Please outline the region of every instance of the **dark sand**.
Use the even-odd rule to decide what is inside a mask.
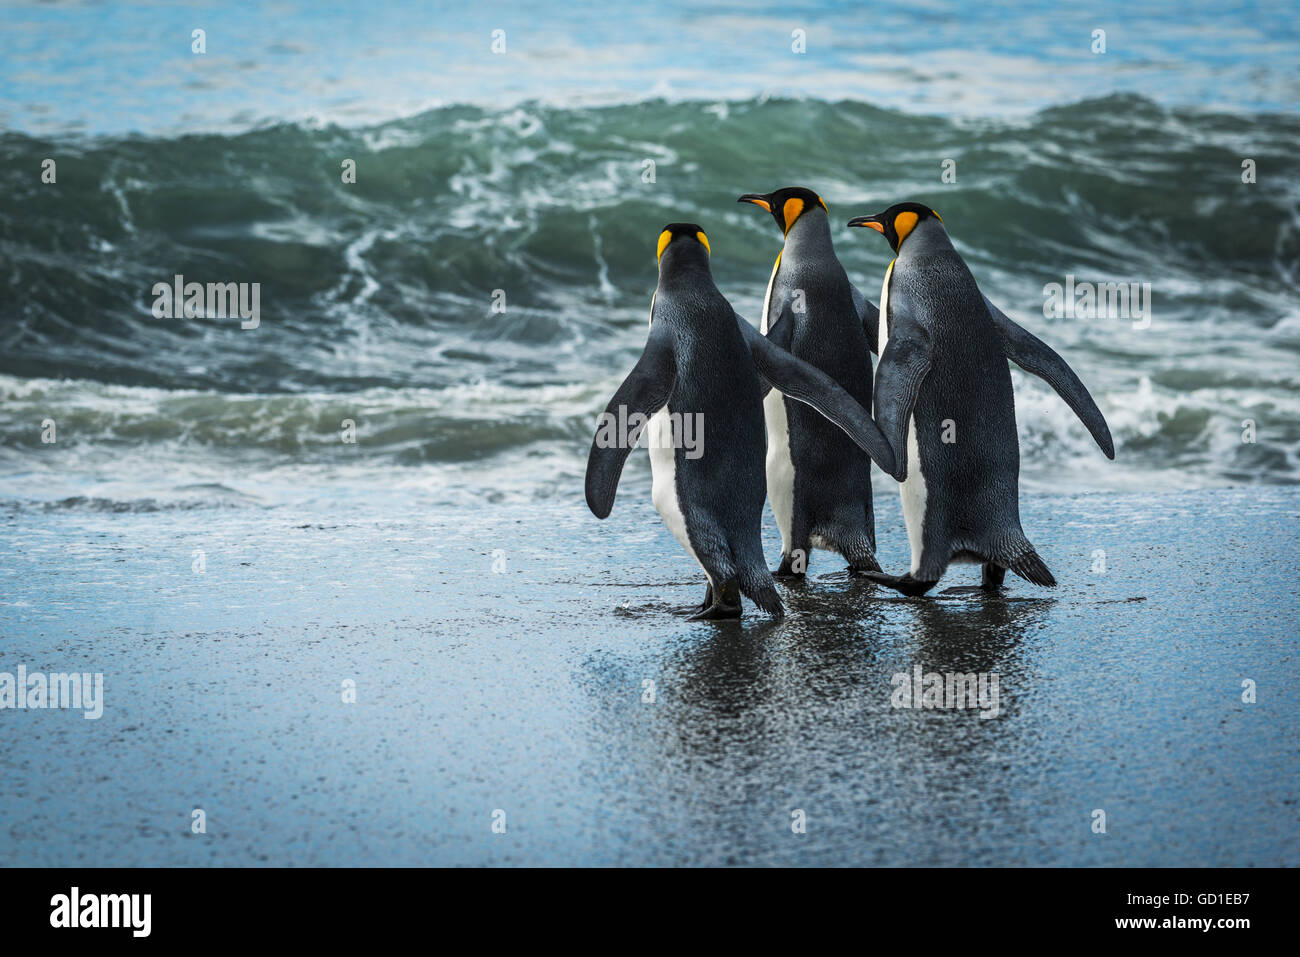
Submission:
[[[345,502],[312,511],[234,507],[120,513],[78,505],[8,510],[0,550],[0,670],[103,671],[106,707],[98,722],[69,711],[0,711],[0,865],[182,865],[655,864],[1280,865],[1300,863],[1300,670],[1296,663],[1299,490],[1279,487],[1141,495],[1025,496],[1024,526],[1062,585],[1046,591],[1010,576],[1004,598],[940,592],[978,582],[977,568],[955,567],[933,598],[903,600],[841,577],[835,557],[816,552],[809,584],[785,591],[791,617],[775,625],[751,607],[742,624],[685,624],[667,609],[700,600],[697,572],[639,494],[623,493],[610,520],[598,523],[578,503],[434,513]],[[928,671],[998,672],[1002,714],[988,721],[969,711],[892,710],[890,678],[919,662]],[[896,494],[878,501],[882,564],[901,572],[907,559]],[[189,833],[193,808],[207,811],[208,834]],[[1258,682],[1258,703],[1241,702],[1243,678]],[[806,812],[807,834],[791,833],[791,810]],[[356,680],[357,704],[341,703],[343,680]],[[191,572],[192,549],[206,550],[206,573]],[[1108,834],[1091,833],[1096,808],[1106,810]],[[491,832],[493,810],[506,810],[506,834]],[[644,680],[655,681],[657,701],[642,703]],[[1092,572],[1095,549],[1105,550],[1106,573]]]

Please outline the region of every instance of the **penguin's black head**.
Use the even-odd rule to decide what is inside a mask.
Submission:
[[[913,202],[905,202],[893,205],[883,212],[872,216],[855,217],[848,222],[847,226],[866,226],[883,234],[895,252],[899,251],[901,244],[918,224],[931,216],[942,224],[942,220],[937,212],[925,205]]]
[[[738,202],[748,202],[761,207],[771,213],[784,234],[788,232],[801,215],[808,210],[818,206],[824,211],[828,211],[825,203],[819,195],[810,189],[799,187],[785,187],[768,194],[746,194],[739,197]]]
[[[671,245],[674,249],[681,249],[693,258],[698,257],[699,251],[702,247],[705,263],[711,253],[708,238],[699,225],[692,223],[669,223],[659,235],[657,250],[657,261],[662,265],[664,255]]]

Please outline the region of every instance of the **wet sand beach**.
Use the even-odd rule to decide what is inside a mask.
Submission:
[[[1014,578],[997,598],[971,592],[978,570],[956,567],[930,598],[905,600],[843,577],[837,559],[817,551],[805,586],[783,589],[789,616],[775,623],[748,607],[741,623],[685,623],[669,609],[699,600],[696,571],[640,494],[624,494],[604,524],[573,503],[499,507],[481,513],[343,504],[316,510],[235,506],[120,512],[79,501],[7,509],[3,518],[0,670],[103,672],[104,716],[50,710],[0,711],[0,865],[333,865],[509,864],[1284,865],[1297,862],[1298,672],[1295,656],[1297,489],[1263,489],[1023,497],[1024,526],[1062,585],[1047,591]],[[892,708],[892,677],[923,671],[998,674],[998,712]],[[882,566],[901,567],[907,551],[895,496],[878,497]],[[206,812],[207,834],[190,833],[193,809]],[[1244,679],[1257,681],[1257,702],[1242,703]],[[1106,834],[1092,833],[1097,809],[1106,812]],[[193,550],[204,549],[205,571],[194,572]],[[344,703],[344,681],[355,681],[355,703]],[[504,811],[505,833],[492,832],[495,811]]]

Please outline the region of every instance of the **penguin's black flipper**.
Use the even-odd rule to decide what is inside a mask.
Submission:
[[[1024,370],[1048,383],[1069,406],[1087,428],[1100,448],[1108,458],[1114,459],[1115,453],[1113,442],[1107,423],[1087,389],[1062,357],[1041,340],[1015,323],[990,301],[984,297],[1001,342],[1004,354]]]
[[[676,377],[676,363],[671,334],[665,326],[654,326],[640,359],[609,402],[602,417],[590,450],[585,479],[586,500],[592,512],[600,519],[606,518],[611,512],[622,470],[628,455],[639,439],[643,424],[628,436],[617,435],[619,423],[630,421],[634,413],[647,418],[665,406],[672,393]],[[620,417],[620,406],[627,410]]]
[[[766,337],[769,341],[785,351],[790,351],[794,325],[794,320],[788,317],[789,311],[788,307],[781,312],[775,323],[770,324]],[[761,398],[765,398],[772,389],[772,384],[760,375]],[[746,325],[749,323],[737,315],[738,320]]]
[[[809,405],[841,429],[883,469],[891,475],[895,470],[895,454],[889,443],[867,411],[829,376],[777,346],[738,315],[737,321],[742,331],[759,375],[786,396]]]
[[[926,329],[910,317],[903,309],[902,296],[891,295],[889,306],[891,319],[889,340],[876,368],[874,392],[874,405],[876,420],[896,455],[896,470],[887,470],[898,481],[903,481],[907,474],[907,432],[921,384],[930,368],[932,344]]]
[[[865,297],[857,287],[850,284],[851,293],[866,335],[870,351],[874,354],[878,354],[878,345],[879,337],[878,333],[879,311],[877,307]]]

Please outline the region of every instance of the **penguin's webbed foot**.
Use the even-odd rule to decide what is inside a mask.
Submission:
[[[706,601],[696,612],[687,618],[691,621],[740,619],[742,613],[741,599],[738,583],[732,580],[725,582],[718,590],[710,587],[706,593]]]
[[[923,595],[935,585],[938,581],[921,581],[913,578],[910,572],[900,576],[893,576],[881,572],[863,571],[863,576],[877,583],[894,589],[907,596],[912,597]]]
[[[740,604],[730,605],[716,603],[688,617],[688,621],[732,620],[742,618],[742,608]]]
[[[689,606],[682,606],[672,609],[675,614],[686,616],[693,616],[703,612],[710,608],[714,604],[713,590],[711,585],[706,587],[706,592],[703,601],[697,605]]]
[[[782,561],[778,569],[772,571],[773,578],[780,581],[789,582],[803,581],[806,576],[806,559],[801,560],[802,569],[798,569],[792,555],[783,555]],[[805,549],[804,554],[808,554]]]
[[[1006,569],[991,562],[987,562],[983,565],[981,586],[985,591],[996,592],[1002,588],[1006,573]]]

